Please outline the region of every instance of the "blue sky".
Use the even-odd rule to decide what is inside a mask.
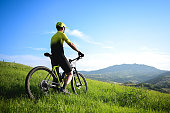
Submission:
[[[50,40],[54,33],[56,32],[55,25],[58,21],[64,22],[68,28],[65,33],[72,42],[85,54],[85,58],[77,63],[79,70],[95,70],[114,65],[123,64],[131,64],[133,63],[150,65],[163,70],[170,70],[170,20],[170,0],[96,0],[49,0],[51,1],[43,0],[0,0],[0,12],[1,16],[0,21],[0,60],[16,62],[32,66],[43,65],[50,67],[50,63],[49,59],[43,56],[43,52],[50,52]],[[75,52],[65,44],[65,53],[68,58],[73,58],[77,56],[77,53]]]

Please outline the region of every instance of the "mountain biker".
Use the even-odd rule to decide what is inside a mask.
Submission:
[[[52,60],[51,58],[52,67],[54,66],[58,66],[58,65],[63,69],[67,76],[64,81],[64,85],[63,86],[60,90],[62,92],[70,94],[66,89],[67,85],[71,82],[72,78],[72,69],[70,65],[70,64],[66,58],[64,54],[64,42],[66,42],[73,50],[77,51],[79,56],[83,56],[85,55],[81,53],[77,48],[68,38],[65,34],[65,32],[64,34],[66,28],[67,28],[65,24],[61,22],[59,22],[56,24],[56,28],[58,31],[56,34],[55,33],[51,39],[51,46]],[[58,67],[57,72],[59,72],[59,68]]]

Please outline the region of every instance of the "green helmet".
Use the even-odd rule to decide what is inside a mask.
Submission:
[[[63,27],[67,28],[65,24],[61,22],[57,22],[56,27],[56,29],[59,25],[59,27]]]

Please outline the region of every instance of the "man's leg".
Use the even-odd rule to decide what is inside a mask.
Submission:
[[[71,82],[72,78],[72,72],[68,72],[70,73],[67,73],[67,77],[65,78],[63,88],[66,89],[67,85]]]
[[[69,62],[64,55],[60,58],[59,62],[60,60],[60,64],[59,64],[64,71],[64,73],[65,71],[67,75],[65,79],[64,80],[64,84],[62,88],[61,89],[62,92],[70,94],[68,91],[69,90],[66,90],[67,85],[69,84],[72,78],[72,68]]]

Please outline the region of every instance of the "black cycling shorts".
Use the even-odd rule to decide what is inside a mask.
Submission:
[[[58,65],[63,69],[65,73],[68,73],[72,71],[71,65],[70,64],[66,57],[65,58],[64,54],[57,56],[53,56],[53,54],[51,59],[52,67],[54,66],[58,66]],[[59,70],[60,69],[57,69],[57,73]]]

